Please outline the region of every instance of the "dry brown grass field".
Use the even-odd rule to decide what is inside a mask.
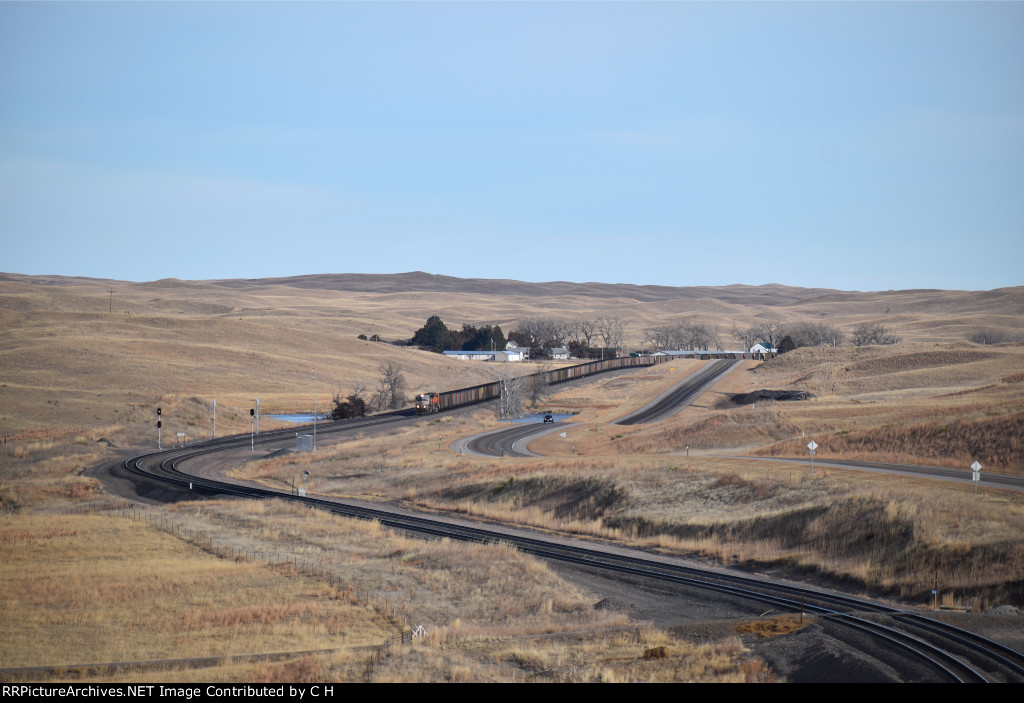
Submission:
[[[689,644],[654,628],[628,623],[622,615],[594,609],[592,599],[550,572],[544,564],[504,547],[409,539],[369,522],[349,520],[285,504],[227,501],[192,503],[134,513],[4,515],[0,522],[3,637],[0,658],[4,668],[45,665],[59,667],[47,679],[178,681],[236,680],[241,681],[559,681],[638,680],[743,681],[767,677],[763,663],[751,658],[737,637],[715,646]],[[394,637],[424,622],[429,628],[423,640],[399,647]],[[105,667],[101,663],[179,660],[165,666]],[[644,649],[668,645],[670,658],[645,662]],[[378,654],[381,643],[395,642],[385,657]],[[186,660],[206,657],[226,658],[219,663]],[[253,656],[277,654],[268,664]]]
[[[451,440],[497,426],[489,410],[429,420],[391,435],[358,438],[309,454],[254,462],[232,472],[282,488],[301,470],[311,470],[310,491],[388,501],[606,538],[731,564],[776,567],[858,590],[922,603],[937,576],[945,601],[977,608],[1024,603],[1024,503],[1018,495],[984,489],[976,500],[968,487],[834,469],[809,474],[805,466],[724,458],[718,455],[802,456],[810,437],[823,457],[868,458],[961,467],[978,458],[988,470],[1024,474],[1024,347],[972,345],[963,338],[980,329],[1024,330],[1024,291],[843,293],[769,286],[704,289],[466,281],[424,275],[312,277],[282,280],[131,283],[5,274],[0,283],[0,512],[3,633],[0,666],[65,665],[115,660],[316,651],[259,664],[240,659],[214,667],[94,673],[99,678],[190,680],[764,680],[770,676],[737,637],[702,647],[646,626],[595,612],[588,598],[533,560],[496,546],[469,550],[392,535],[376,526],[307,515],[282,506],[208,503],[149,509],[175,528],[108,512],[119,505],[84,471],[125,451],[155,446],[155,407],[162,407],[165,441],[181,430],[191,440],[211,436],[213,399],[217,400],[217,434],[248,431],[248,410],[259,397],[264,412],[312,410],[314,367],[320,408],[358,384],[373,388],[381,361],[399,363],[413,392],[469,386],[496,377],[494,365],[453,361],[412,348],[358,340],[359,333],[406,340],[433,313],[449,324],[500,324],[507,333],[517,319],[533,316],[616,315],[628,320],[627,345],[639,347],[645,327],[685,320],[717,326],[728,348],[729,331],[766,319],[854,324],[882,320],[905,339],[896,347],[801,349],[766,364],[746,363],[684,413],[646,427],[609,424],[680,380],[700,362],[680,362],[555,390],[542,409],[577,413],[574,423],[531,446],[544,458],[512,461],[461,457],[448,450]],[[429,637],[369,665],[368,647],[419,621]],[[734,406],[730,394],[760,389],[810,391],[812,401]],[[263,554],[288,550],[334,575],[231,554],[227,549]],[[642,660],[643,649],[664,644],[673,654],[667,664]],[[220,536],[216,550],[173,530]]]

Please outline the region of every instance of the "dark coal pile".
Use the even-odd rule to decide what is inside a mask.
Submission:
[[[766,400],[787,401],[797,401],[810,399],[816,397],[811,393],[806,391],[792,390],[787,391],[765,390],[759,390],[748,393],[736,394],[731,397],[731,402],[738,405],[747,405]]]

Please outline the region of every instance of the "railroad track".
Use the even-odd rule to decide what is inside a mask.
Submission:
[[[143,481],[158,481],[195,495],[223,495],[291,500],[348,517],[378,520],[382,525],[429,537],[509,544],[540,558],[614,574],[652,580],[746,602],[768,605],[771,612],[806,613],[843,629],[850,638],[869,637],[873,648],[908,662],[911,669],[931,672],[921,680],[968,682],[1024,682],[1024,655],[1010,648],[911,611],[859,598],[720,570],[693,567],[667,557],[580,541],[571,541],[514,528],[426,516],[383,506],[377,507],[321,497],[306,496],[203,477],[189,471],[187,464],[212,454],[243,449],[255,444],[264,447],[286,446],[292,443],[296,434],[312,432],[312,425],[262,433],[255,441],[248,435],[234,435],[187,447],[142,455],[125,461],[125,469]],[[717,359],[640,410],[618,421],[620,425],[654,421],[685,407],[739,362]],[[317,424],[317,436],[328,437],[419,420],[411,409],[368,418]],[[477,439],[494,452],[505,434],[531,434],[537,427],[514,428]]]
[[[235,435],[200,445],[137,456],[125,462],[127,470],[146,479],[172,483],[195,494],[291,500],[348,517],[378,520],[382,525],[425,536],[476,542],[505,543],[543,559],[554,560],[580,567],[658,581],[770,606],[773,612],[804,613],[828,621],[850,633],[872,638],[875,648],[932,672],[922,680],[968,682],[1024,682],[1024,654],[971,633],[903,609],[860,598],[725,571],[688,566],[666,557],[578,541],[570,541],[517,529],[418,515],[382,506],[378,508],[315,496],[300,497],[294,494],[202,477],[188,472],[187,463],[210,454],[247,447],[251,437]],[[406,412],[332,424],[317,432],[327,436],[415,419]],[[294,429],[262,434],[261,446],[294,439]]]

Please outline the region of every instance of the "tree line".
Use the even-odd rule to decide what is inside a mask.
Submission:
[[[572,358],[612,358],[623,348],[628,322],[619,315],[568,318],[552,317],[533,317],[520,320],[506,338],[499,326],[462,324],[461,330],[449,329],[438,315],[432,315],[408,343],[432,351],[459,350],[470,351],[505,350],[507,341],[529,350],[531,360],[552,359],[552,349],[565,348]],[[781,353],[802,347],[815,346],[837,347],[849,343],[855,346],[899,344],[902,340],[891,328],[879,322],[863,322],[849,330],[824,322],[803,321],[790,323],[771,318],[741,330],[734,325],[727,336],[740,341],[745,351],[760,343],[773,346]],[[718,327],[690,320],[644,328],[641,346],[646,350],[689,349],[706,351],[724,349],[723,336]]]
[[[416,331],[409,344],[440,353],[447,350],[482,351],[491,350],[504,351],[507,341],[500,327],[487,325],[479,328],[467,323],[463,324],[461,330],[449,329],[438,315],[433,315],[426,321],[425,325]]]
[[[848,341],[855,346],[888,345],[901,343],[903,339],[887,326],[878,322],[867,322],[856,325],[849,333],[838,326],[823,322],[813,322],[807,321],[785,324],[778,320],[767,320],[741,331],[734,328],[733,333],[748,349],[759,343],[773,345],[781,354],[802,347],[840,347]]]
[[[597,358],[615,355],[615,351],[622,348],[627,324],[621,317],[615,315],[593,318],[532,317],[516,322],[517,326],[506,337],[498,325],[477,327],[465,322],[460,330],[450,329],[438,315],[433,315],[416,332],[408,344],[440,353],[446,350],[481,351],[504,351],[509,341],[522,348],[529,349],[531,359],[551,359],[553,349],[564,348],[574,358]]]

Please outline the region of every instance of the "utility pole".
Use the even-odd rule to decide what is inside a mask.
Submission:
[[[107,290],[110,295],[109,310],[107,311],[112,313],[112,298],[113,294],[117,291],[113,290]]]

